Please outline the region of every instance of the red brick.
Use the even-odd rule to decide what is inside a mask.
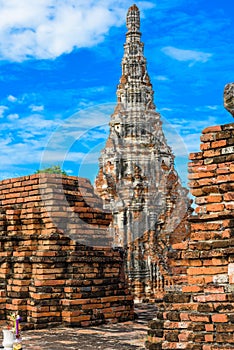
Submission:
[[[207,332],[211,332],[214,331],[214,325],[212,324],[205,324],[205,329]]]
[[[212,334],[205,334],[205,341],[208,342],[213,342],[214,340],[214,335]]]
[[[224,323],[228,321],[228,316],[225,314],[215,314],[211,316],[213,322],[218,323]]]
[[[201,135],[200,138],[201,142],[205,142],[205,143],[207,142],[216,140],[216,138],[214,134],[209,133],[204,135]]]
[[[220,125],[216,125],[218,126],[211,126],[206,128],[201,132],[204,134],[210,133],[214,133],[220,131],[222,131],[222,129]]]
[[[187,272],[189,276],[190,275],[214,275],[218,274],[227,273],[227,266],[214,266],[212,267],[189,267]]]
[[[189,173],[190,172],[192,172],[192,169],[195,167],[204,165],[204,163],[202,159],[200,160],[193,160],[192,162],[188,162]]]
[[[217,324],[216,326],[216,330],[217,332],[226,333],[234,333],[234,326],[233,322],[232,324],[227,323],[225,324],[220,323],[222,324]]]
[[[224,138],[223,140],[215,141],[211,143],[211,147],[214,148],[222,147],[227,145],[227,142]]]
[[[205,315],[201,315],[197,314],[198,315],[190,315],[189,317],[192,322],[200,322],[209,323],[210,321],[209,316]]]
[[[214,176],[214,172],[210,172],[206,171],[208,172],[201,172],[191,173],[188,175],[188,179],[190,180],[197,179],[205,178],[209,178]]]
[[[220,149],[213,149],[205,151],[204,151],[203,155],[206,159],[206,157],[208,158],[217,156],[221,155],[221,153]]]
[[[229,203],[225,204],[225,209],[230,210],[234,210],[234,201],[233,203]]]
[[[223,197],[224,195],[224,200],[227,201],[234,201],[234,192],[226,192],[228,193],[224,193],[224,194]]]
[[[202,151],[207,150],[211,148],[211,143],[209,142],[207,142],[200,145],[200,150]]]
[[[204,158],[203,157],[203,153],[202,152],[198,152],[196,153],[190,153],[189,158],[191,160],[195,160]]]
[[[182,331],[178,336],[180,342],[187,342],[191,336],[191,331]]]
[[[188,247],[188,243],[189,242],[185,241],[184,242],[173,244],[173,249],[177,249],[186,250]]]
[[[181,321],[189,321],[189,313],[183,312],[181,312],[180,317]]]
[[[233,180],[232,177],[234,174],[225,174],[221,175],[218,175],[217,178],[217,183],[228,182]]]
[[[223,293],[221,294],[214,294],[206,295],[205,297],[205,301],[226,301],[227,299],[227,295]]]
[[[212,194],[206,197],[207,199],[207,203],[217,203],[222,202],[223,198],[224,197],[220,194]]]
[[[190,193],[194,196],[198,196],[196,197],[204,195],[204,193],[202,189],[198,188],[190,188]]]
[[[224,204],[220,204],[216,203],[218,204],[214,203],[216,204],[208,204],[206,207],[207,212],[219,212],[224,210]]]
[[[201,291],[203,289],[199,286],[193,285],[188,286],[190,285],[186,286],[183,286],[182,288],[182,292],[185,293],[196,293]]]
[[[203,345],[202,350],[212,350],[212,349],[211,345]]]
[[[220,333],[216,335],[216,342],[225,344],[224,347],[219,347],[215,348],[214,346],[214,350],[218,349],[221,350],[219,349],[226,350],[233,350],[234,346],[233,348],[234,339],[233,334]],[[230,347],[226,345],[228,344],[226,343],[232,343],[232,345]]]
[[[224,293],[225,291],[224,292],[224,287],[222,286],[208,286],[204,288],[204,293],[209,294],[214,293],[218,294],[219,293]]]

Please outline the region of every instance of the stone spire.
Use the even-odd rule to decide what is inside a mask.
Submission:
[[[140,12],[135,4],[129,8],[127,15],[127,30],[122,63],[122,73],[117,90],[117,104],[110,122],[110,133],[108,139],[99,159],[99,171],[95,184],[97,193],[103,198],[105,208],[110,210],[113,215],[113,222],[110,228],[113,238],[114,246],[127,248],[127,270],[136,295],[145,295],[162,286],[162,270],[166,271],[166,253],[168,249],[170,236],[179,225],[186,214],[188,206],[187,190],[181,187],[179,178],[174,168],[174,156],[166,141],[162,128],[161,115],[156,111],[153,99],[153,90],[147,70],[146,61],[143,50],[144,46],[141,41],[140,24]]]
[[[138,107],[138,109],[154,109],[155,107],[153,103],[153,92],[152,87],[148,73],[147,74],[146,60],[144,56],[144,45],[141,41],[140,24],[140,12],[136,5],[134,5],[129,8],[127,15],[127,26],[128,30],[126,36],[126,42],[124,46],[124,55],[122,61],[122,75],[118,86],[117,93],[118,103],[117,108],[121,107],[123,108],[130,109]]]
[[[132,33],[136,32],[140,34],[139,30],[140,28],[140,12],[137,6],[134,3],[129,9],[127,15],[126,24],[128,29],[128,33]]]

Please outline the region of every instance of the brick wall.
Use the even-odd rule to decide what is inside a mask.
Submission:
[[[0,182],[0,296],[0,319],[3,324],[11,312],[17,312],[22,316],[26,328],[41,328],[60,324],[85,326],[108,321],[116,322],[133,318],[133,301],[126,284],[124,272],[123,253],[110,248],[111,242],[107,231],[111,218],[110,214],[103,212],[100,200],[94,195],[92,186],[88,180],[74,177],[40,174],[14,179],[5,180]]]
[[[151,350],[160,349],[225,350],[234,349],[234,167],[233,163],[234,157],[234,124],[229,124],[205,128],[201,137],[201,151],[190,155],[189,173],[191,193],[196,197],[196,205],[195,214],[190,219],[191,229],[190,238],[181,243],[173,243],[169,261],[171,273],[174,281],[174,286],[171,292],[166,294],[159,304],[159,310],[149,325],[148,337],[146,347]]]

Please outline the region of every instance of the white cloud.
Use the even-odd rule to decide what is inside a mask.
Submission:
[[[13,95],[9,95],[7,98],[9,102],[13,102],[13,103],[17,101],[17,98],[14,96]]]
[[[63,121],[55,130],[50,136],[48,143],[45,146],[45,153],[54,150],[63,150],[64,154],[70,151],[71,147],[73,147],[76,143],[76,146],[86,152],[92,147],[92,143],[101,142],[106,138],[109,131],[109,124],[110,116],[114,109],[114,104],[103,104],[101,105],[95,105],[91,107],[81,110]]]
[[[35,113],[24,117],[18,116],[18,114],[9,114],[0,125],[0,150],[1,148],[0,161],[1,167],[0,178],[4,178],[9,173],[9,169],[12,169],[12,174],[18,171],[22,176],[22,163],[26,168],[25,172],[33,172],[33,169],[40,168],[40,164],[62,162],[67,161],[76,164],[80,163],[95,164],[100,154],[93,149],[96,143],[101,144],[107,136],[108,124],[111,112],[113,112],[114,104],[103,104],[105,105],[93,106],[81,111],[73,115],[66,120],[54,119],[48,119],[44,116]],[[31,165],[31,170],[26,169]],[[4,110],[8,107],[2,106]]]
[[[14,114],[9,114],[7,117],[8,120],[13,121],[19,119],[19,115],[16,113]]]
[[[43,116],[35,114],[24,117],[19,118],[19,116],[16,112],[15,114],[10,114],[6,117],[9,121],[10,122],[1,123],[0,132],[11,131],[20,134],[21,132],[26,133],[32,133],[34,136],[37,135],[47,134],[52,131],[59,125],[59,121],[47,119],[46,120]],[[14,123],[11,123],[12,120],[14,120]]]
[[[48,150],[44,153],[43,158],[43,163],[53,163],[64,162],[65,160],[77,162],[82,160],[85,156],[85,153],[79,152],[71,152],[67,153],[62,151],[54,151],[52,150],[48,151]]]
[[[170,46],[166,46],[161,49],[162,52],[168,56],[179,61],[190,61],[192,64],[198,62],[204,63],[208,61],[212,56],[212,55],[213,54],[200,51],[192,50],[179,49],[175,47]]]
[[[94,1],[80,0],[39,0],[35,1],[27,0],[22,1],[16,0],[0,0],[0,58],[20,62],[28,58],[45,59],[54,59],[62,54],[71,52],[75,48],[90,47],[102,41],[111,26],[118,26],[123,24],[125,20],[126,10],[126,1],[122,0],[118,0],[114,2],[111,0],[98,0]],[[141,4],[143,10],[152,7],[152,3],[144,0]]]
[[[0,147],[1,151],[0,156],[0,161],[1,167],[0,178],[24,175],[32,172],[39,168],[42,153],[50,135],[55,128],[59,123],[55,120],[48,120],[44,117],[36,114],[27,116],[23,118],[18,116],[18,114],[12,114],[14,113],[8,115],[0,125]]]
[[[1,119],[4,115],[4,113],[8,108],[9,107],[2,105],[0,105],[0,117]]]
[[[141,11],[141,18],[145,18],[146,17],[144,11],[144,10],[148,10],[152,9],[157,6],[155,3],[148,1],[141,1],[137,2],[138,9],[139,8]],[[133,4],[133,0],[130,4],[131,5]]]
[[[217,111],[221,109],[219,105],[205,105],[203,106],[199,106],[195,108],[195,111],[202,112],[213,111]],[[222,108],[223,110],[223,105]]]
[[[58,121],[54,120],[46,119],[42,116],[35,114],[34,114],[27,117],[21,119],[19,123],[18,128],[20,128],[24,130],[30,130],[31,132],[40,133],[44,130],[45,133],[47,133],[51,131],[55,127],[57,127],[58,123]]]
[[[153,78],[159,81],[167,81],[170,79],[167,77],[162,75],[158,75]]]
[[[217,118],[213,116],[206,115],[205,118],[199,120],[199,119],[194,116],[188,119],[178,118],[172,116],[170,122],[162,117],[163,123],[163,130],[164,130],[169,143],[172,149],[176,156],[185,155],[187,152],[187,156],[191,152],[195,152],[199,151],[200,143],[200,137],[203,129],[209,125],[215,125],[219,124]]]
[[[5,147],[9,145],[12,141],[13,139],[11,134],[8,134],[1,138],[0,142],[0,146],[1,150]]]
[[[27,164],[32,164],[40,161],[41,151],[36,149],[29,144],[30,143],[25,144],[21,143],[15,143],[17,144],[6,145],[6,147],[3,147],[1,151],[0,157],[0,161],[2,169],[18,165]]]
[[[170,108],[164,107],[166,108],[160,108],[160,112],[167,111],[174,111],[172,110],[174,109]]]
[[[44,106],[42,105],[30,105],[29,108],[34,112],[39,112],[44,110]]]
[[[208,106],[206,107],[210,110],[216,110],[220,107],[216,105],[211,105],[213,106]]]

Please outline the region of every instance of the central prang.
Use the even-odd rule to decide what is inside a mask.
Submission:
[[[127,26],[126,41],[124,45],[124,53],[122,61],[122,73],[117,90],[117,104],[110,122],[110,133],[105,147],[102,151],[99,161],[99,171],[95,184],[97,193],[103,199],[105,208],[111,211],[113,215],[113,223],[109,226],[114,246],[126,248],[126,265],[133,292],[137,298],[141,298],[157,295],[164,292],[164,284],[170,285],[170,272],[167,265],[167,253],[170,248],[170,242],[175,235],[178,241],[187,235],[187,228],[181,224],[188,212],[190,201],[187,195],[188,191],[182,187],[177,173],[174,168],[174,156],[171,149],[168,145],[162,129],[161,116],[156,110],[152,85],[147,70],[146,59],[144,55],[144,45],[141,41],[140,24],[140,12],[135,4],[129,8],[127,15]],[[180,224],[180,232],[178,235],[177,228]]]

